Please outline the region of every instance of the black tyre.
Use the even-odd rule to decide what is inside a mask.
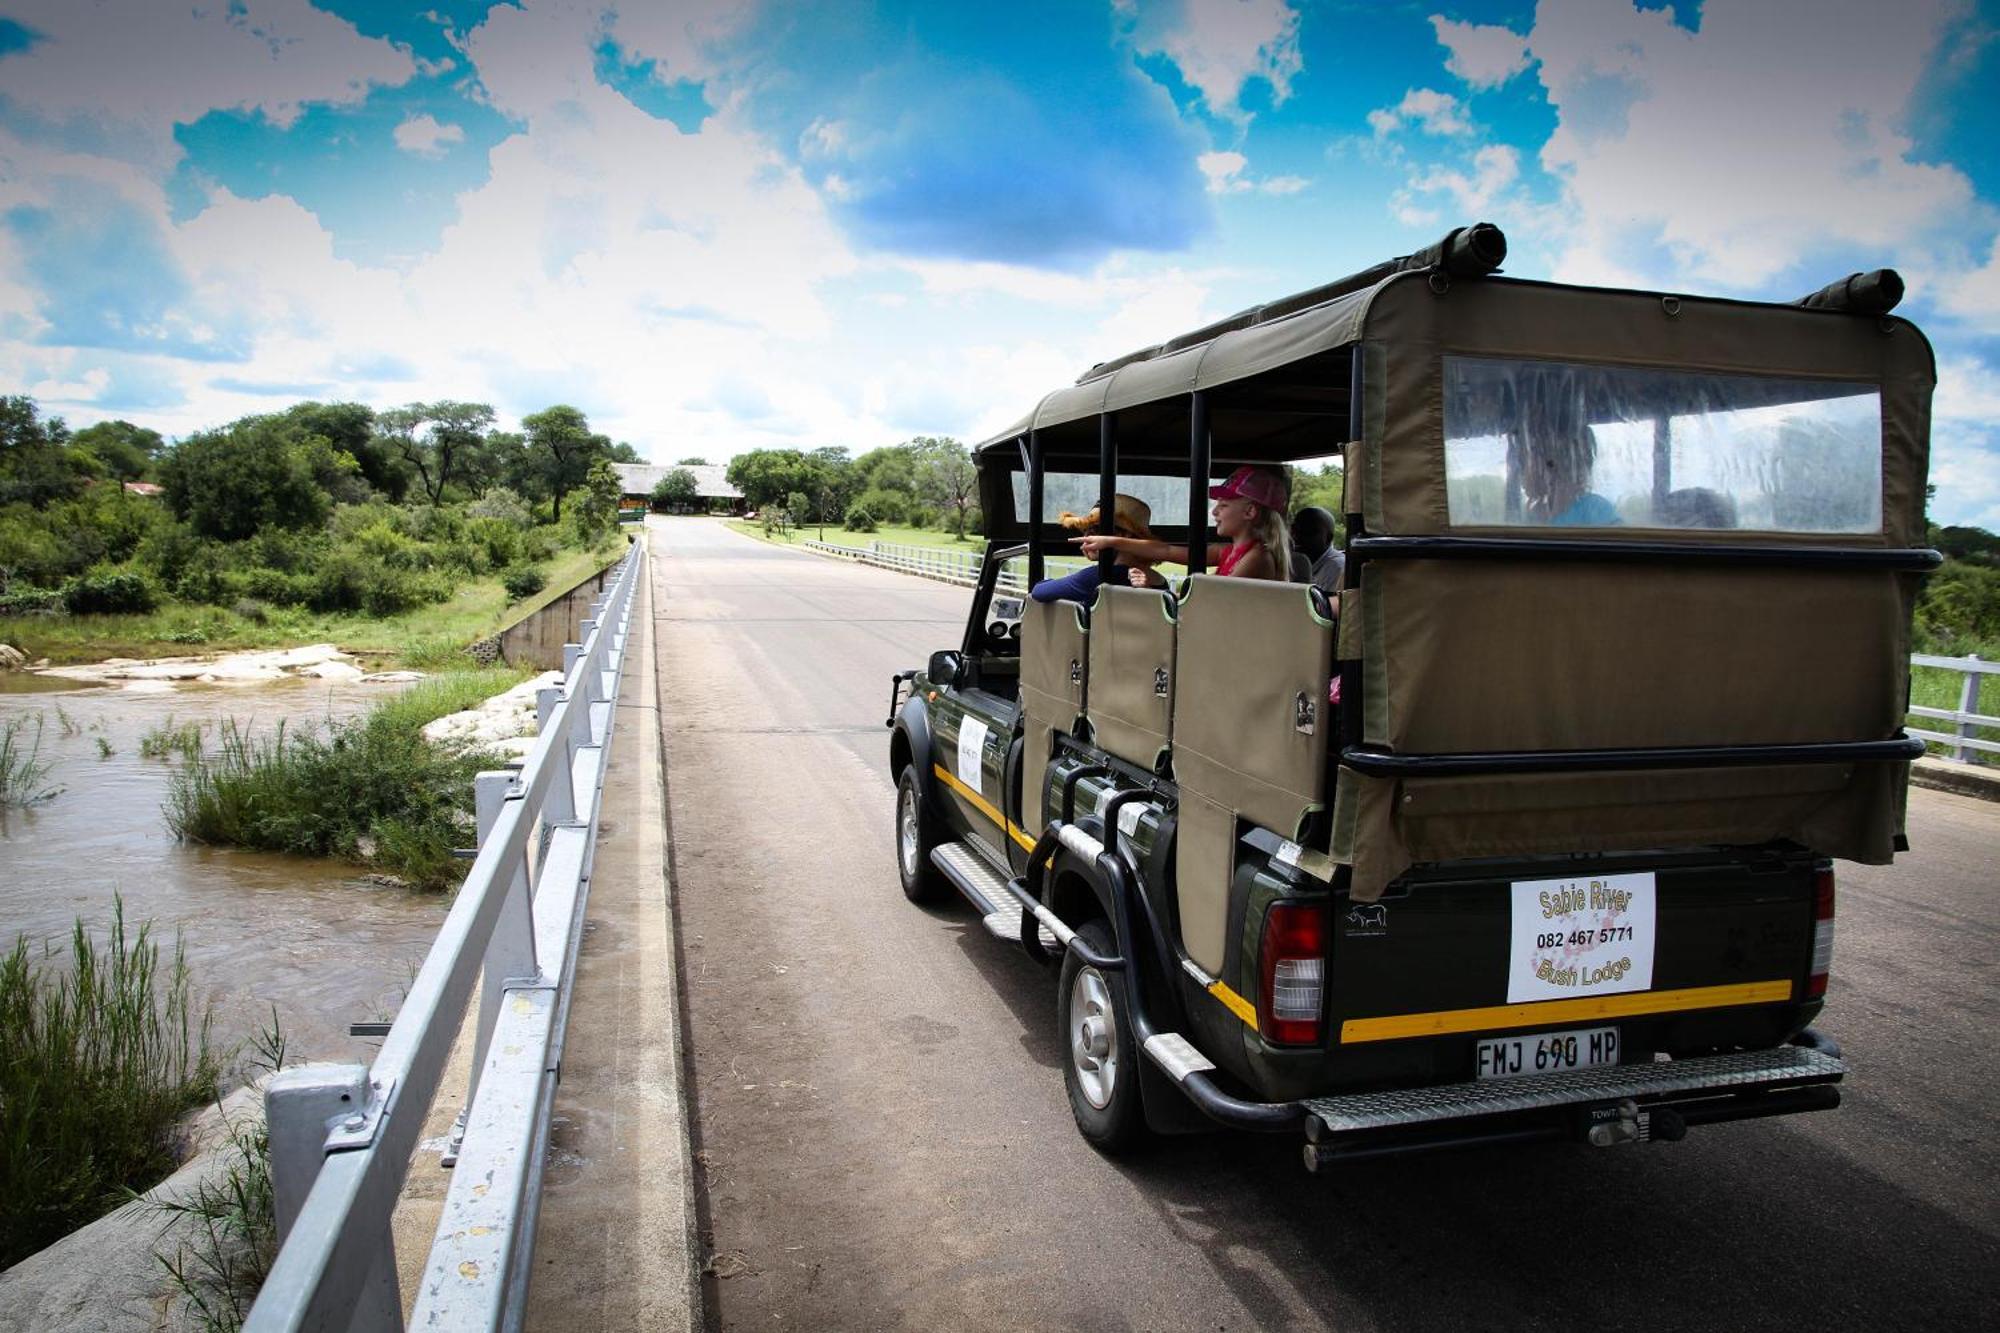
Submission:
[[[1065,1051],[1064,1078],[1075,1121],[1082,1136],[1100,1151],[1114,1155],[1137,1146],[1145,1136],[1138,1061],[1144,1058],[1132,1033],[1123,973],[1100,971],[1081,962],[1074,952],[1065,951],[1058,1000],[1059,1035]],[[1102,956],[1117,953],[1111,930],[1102,920],[1091,920],[1078,929],[1077,936]]]
[[[931,904],[944,900],[952,888],[931,860],[931,851],[942,842],[936,819],[927,809],[918,788],[915,766],[906,766],[899,778],[896,809],[895,845],[899,877],[905,897],[914,903]]]

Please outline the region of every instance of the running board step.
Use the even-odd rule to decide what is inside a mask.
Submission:
[[[1326,1132],[1345,1133],[1496,1114],[1663,1095],[1713,1092],[1719,1094],[1838,1081],[1847,1071],[1844,1061],[1808,1047],[1784,1046],[1775,1049],[1629,1065],[1618,1065],[1429,1087],[1308,1099],[1301,1102]]]
[[[1008,881],[977,851],[962,841],[941,845],[932,851],[931,860],[981,915],[985,928],[994,936],[1016,943],[1020,941],[1024,909],[1006,886]],[[1047,927],[1038,925],[1038,936],[1043,949],[1054,952],[1059,944]]]

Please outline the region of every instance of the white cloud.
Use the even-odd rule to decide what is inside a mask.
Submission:
[[[0,60],[0,82],[10,100],[53,120],[81,117],[137,132],[134,150],[156,164],[167,165],[179,157],[172,129],[220,108],[261,113],[280,128],[290,126],[309,103],[358,104],[377,86],[400,86],[417,71],[410,54],[388,42],[364,37],[349,23],[302,0],[242,0],[241,4],[204,3],[162,4],[154,0],[26,0],[9,6],[9,15],[42,36],[31,48]]]
[[[1948,265],[1929,272],[1918,271],[1919,282],[1925,279],[1925,294],[1940,310],[1987,334],[2000,334],[2000,236],[1996,236],[1985,262],[1973,268],[1955,269]]]
[[[394,142],[399,149],[423,157],[441,157],[449,144],[461,143],[466,139],[463,128],[455,124],[443,124],[427,113],[405,118],[393,131]]]
[[[1429,88],[1411,88],[1395,107],[1378,109],[1368,113],[1367,121],[1377,138],[1383,138],[1407,125],[1414,125],[1426,134],[1443,137],[1469,134],[1473,127],[1460,100],[1452,94]]]
[[[1974,201],[1969,181],[1953,167],[1916,162],[1903,124],[1929,59],[1954,11],[1947,0],[1915,0],[1891,8],[1859,0],[1832,6],[1812,0],[1709,0],[1696,33],[1678,26],[1668,12],[1581,0],[1544,0],[1528,44],[1559,125],[1541,152],[1542,165],[1560,179],[1570,224],[1555,267],[1558,277],[1582,281],[1693,281],[1743,290],[1775,277],[1815,246],[1869,247],[1892,259],[1920,250],[1932,230],[1962,217]]]
[[[1173,24],[1166,19],[1164,6],[1142,8],[1129,0],[1113,0],[1116,10],[1136,19],[1135,44],[1141,51],[1166,55],[1178,67],[1184,80],[1197,90],[1213,115],[1244,123],[1251,118],[1239,105],[1243,89],[1253,79],[1267,83],[1274,106],[1289,98],[1291,79],[1303,68],[1299,44],[1300,15],[1287,0],[1184,0]]]
[[[1501,86],[1526,69],[1530,62],[1526,39],[1504,26],[1456,22],[1439,14],[1429,17],[1438,40],[1448,51],[1446,69],[1475,89],[1487,89]]]
[[[1257,192],[1281,196],[1298,193],[1311,184],[1305,177],[1287,175],[1260,179],[1247,174],[1248,159],[1239,152],[1223,150],[1204,153],[1197,157],[1197,166],[1207,182],[1207,191],[1212,194],[1231,194]]]

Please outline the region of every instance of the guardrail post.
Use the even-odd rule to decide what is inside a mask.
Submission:
[[[1963,715],[1978,713],[1983,675],[1974,669],[1964,671],[1958,710],[1961,715],[1955,726],[1957,741],[1952,750],[1953,759],[1960,762],[1971,762],[1972,758],[1969,747],[1965,743],[1972,736],[1973,726]],[[1977,663],[1981,660],[1977,654],[1968,654],[1968,662]]]
[[[541,823],[545,827],[574,820],[577,807],[573,790],[571,761],[573,753],[569,738],[565,736],[562,743],[551,757],[556,766],[551,775],[549,790],[544,798],[540,812]],[[545,687],[537,691],[538,731],[546,732],[564,692],[560,687]],[[569,648],[578,645],[565,645],[566,656]]]
[[[455,1122],[442,1164],[449,1167],[456,1163],[507,984],[539,977],[540,969],[535,947],[529,879],[525,859],[516,863],[484,954],[478,1012],[465,1104]],[[515,775],[508,771],[484,771],[475,775],[474,787],[477,840],[482,847],[497,822],[506,799],[515,794]]]
[[[349,1116],[358,1116],[369,1098],[369,1072],[366,1066],[321,1064],[284,1069],[273,1075],[264,1093],[274,1211],[279,1242],[284,1243],[298,1219],[326,1158],[326,1140],[331,1129]],[[349,1325],[350,1330],[401,1330],[404,1326],[392,1234],[384,1226],[367,1279],[360,1290]]]

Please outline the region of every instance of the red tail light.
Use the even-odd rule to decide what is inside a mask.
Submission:
[[[1326,968],[1324,926],[1326,910],[1323,904],[1282,903],[1271,906],[1265,921],[1260,952],[1260,978],[1259,1031],[1266,1041],[1278,1045],[1315,1045],[1321,1040]]]
[[[1815,919],[1812,957],[1806,989],[1806,998],[1822,997],[1827,989],[1834,944],[1835,882],[1832,866],[1822,866],[1815,871]]]

